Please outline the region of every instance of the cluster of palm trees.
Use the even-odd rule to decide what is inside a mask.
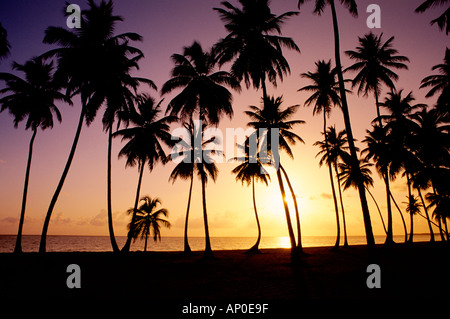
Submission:
[[[142,40],[141,35],[131,32],[115,35],[115,26],[123,18],[113,14],[113,0],[96,2],[88,0],[89,9],[82,11],[81,28],[70,30],[58,27],[48,27],[43,41],[57,47],[22,65],[15,63],[14,68],[25,73],[25,79],[6,73],[0,73],[0,78],[7,84],[0,94],[10,94],[0,98],[1,110],[10,110],[16,124],[27,119],[26,129],[32,130],[19,227],[15,251],[21,252],[21,233],[25,215],[28,182],[34,139],[39,128],[44,129],[53,127],[53,115],[59,122],[62,118],[54,102],[63,101],[70,104],[74,97],[79,96],[81,103],[80,118],[67,162],[48,209],[44,223],[39,251],[46,251],[46,236],[52,213],[71,165],[83,125],[89,126],[103,105],[103,128],[108,135],[107,174],[107,205],[109,234],[113,251],[119,251],[113,229],[111,178],[112,139],[120,136],[126,143],[118,155],[126,157],[126,165],[138,168],[139,174],[134,205],[129,211],[131,218],[126,244],[121,251],[129,251],[132,240],[141,235],[146,242],[152,228],[155,240],[160,237],[160,225],[169,226],[168,221],[159,217],[168,213],[165,209],[155,210],[160,200],[142,197],[143,204],[138,208],[145,165],[151,172],[157,163],[164,164],[177,157],[179,161],[169,178],[173,182],[178,178],[190,180],[185,225],[185,252],[190,252],[187,231],[194,176],[198,176],[201,182],[203,215],[205,232],[205,257],[213,256],[209,235],[206,188],[208,178],[216,179],[218,170],[213,161],[207,160],[218,153],[209,147],[216,139],[203,139],[203,128],[217,125],[224,116],[233,117],[233,94],[229,90],[242,91],[240,84],[243,80],[246,87],[262,91],[261,106],[252,106],[245,113],[250,119],[248,125],[257,132],[264,128],[267,133],[256,137],[257,148],[251,147],[250,136],[240,148],[245,150],[233,172],[237,180],[253,186],[253,201],[258,230],[257,242],[248,252],[256,253],[262,236],[256,204],[255,181],[268,184],[270,177],[264,167],[276,163],[277,177],[286,217],[293,261],[298,260],[302,249],[299,209],[295,193],[285,169],[281,163],[279,150],[293,158],[291,145],[304,140],[291,130],[304,121],[292,118],[300,105],[282,107],[283,98],[268,94],[268,84],[275,85],[291,72],[283,50],[301,51],[292,38],[282,36],[282,24],[299,13],[291,10],[278,16],[271,12],[269,0],[239,0],[240,8],[226,1],[215,9],[229,34],[206,50],[197,42],[183,48],[182,54],[172,54],[173,67],[170,79],[161,87],[160,94],[178,93],[168,102],[164,115],[163,100],[157,102],[147,93],[141,93],[143,86],[156,90],[156,85],[150,79],[132,76],[132,71],[137,70],[144,53],[130,44]],[[353,185],[358,190],[368,246],[372,249],[375,244],[366,193],[373,184],[370,172],[371,160],[385,183],[388,214],[386,244],[393,243],[392,216],[392,201],[397,205],[390,190],[390,182],[403,172],[408,185],[407,212],[412,216],[409,241],[413,240],[413,215],[424,211],[434,240],[429,210],[433,210],[443,240],[449,240],[446,218],[450,218],[450,192],[447,181],[449,177],[449,118],[450,54],[447,48],[444,63],[433,67],[441,73],[422,80],[422,86],[431,88],[428,96],[439,94],[437,105],[431,108],[415,103],[411,92],[406,95],[393,84],[399,78],[393,69],[406,69],[408,60],[393,48],[394,36],[383,42],[382,36],[370,33],[359,39],[360,44],[355,50],[345,52],[356,63],[343,71],[335,0],[315,0],[314,13],[321,15],[327,7],[331,8],[335,45],[335,68],[330,61],[318,61],[314,72],[303,73],[302,77],[312,83],[299,91],[313,92],[304,105],[314,105],[314,114],[323,113],[323,140],[316,143],[320,148],[321,164],[327,163],[331,183],[337,226],[336,249],[340,240],[340,208],[344,227],[344,245],[348,245],[342,191]],[[358,86],[358,94],[374,94],[378,116],[363,142],[367,147],[359,153],[351,127],[345,84],[351,81],[353,87]],[[334,105],[342,111],[345,130],[338,133],[334,126],[327,127],[327,119]],[[169,126],[175,122],[184,127],[190,136],[173,140]],[[9,46],[4,29],[0,26],[0,57],[8,54]],[[285,186],[287,184],[294,205],[297,237],[292,222]],[[356,0],[339,0],[353,16],[358,14]],[[184,146],[178,153],[166,154],[165,149],[178,143]],[[391,91],[380,103],[382,84]],[[346,72],[357,72],[353,80],[343,79]],[[432,1],[427,1],[420,10],[430,7]],[[219,69],[225,65],[230,65],[229,72]],[[338,205],[335,178],[340,199]],[[298,7],[303,6],[305,1],[299,0]],[[438,22],[442,30],[446,22]],[[413,193],[415,189],[421,201]]]

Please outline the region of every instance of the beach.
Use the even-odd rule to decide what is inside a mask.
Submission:
[[[215,259],[205,260],[201,251],[188,256],[180,252],[133,252],[125,255],[106,252],[62,252],[45,254],[29,253],[18,255],[6,253],[0,254],[0,299],[70,299],[87,300],[110,299],[142,299],[181,302],[188,300],[221,301],[226,300],[263,302],[268,301],[288,301],[318,299],[361,299],[365,300],[396,299],[434,299],[449,300],[450,277],[448,273],[450,247],[444,243],[416,243],[411,246],[400,244],[388,249],[378,244],[375,254],[369,254],[365,246],[352,246],[335,251],[328,247],[316,247],[304,248],[301,264],[294,266],[290,263],[290,249],[263,249],[262,254],[248,255],[242,250],[214,251]],[[371,273],[366,270],[370,264],[379,265],[381,287],[369,289],[366,282]],[[80,288],[68,288],[66,282],[71,273],[66,271],[70,264],[78,264],[80,271]]]

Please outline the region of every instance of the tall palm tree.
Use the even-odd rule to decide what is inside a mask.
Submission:
[[[128,214],[135,215],[134,224],[128,223],[128,229],[133,231],[133,237],[135,241],[140,235],[145,241],[144,248],[144,252],[148,251],[147,250],[147,244],[148,238],[153,230],[153,237],[154,241],[161,240],[161,224],[169,229],[171,226],[170,222],[165,219],[161,218],[161,216],[168,217],[169,212],[166,208],[157,209],[157,206],[162,203],[158,197],[153,199],[148,196],[145,196],[140,199],[144,202],[137,210],[130,208],[127,212]]]
[[[148,165],[150,171],[152,171],[155,165],[159,162],[165,164],[168,160],[163,148],[163,144],[172,145],[169,123],[175,121],[175,117],[169,116],[160,118],[159,115],[162,101],[155,105],[154,99],[147,95],[143,95],[137,106],[139,112],[132,112],[129,116],[129,121],[133,126],[118,131],[113,134],[113,137],[117,136],[121,136],[122,140],[129,140],[119,153],[119,157],[126,156],[126,166],[138,166],[139,176],[134,207],[134,211],[136,212],[139,200],[142,180],[145,165]],[[127,252],[129,251],[134,232],[133,226],[136,220],[136,214],[134,212],[131,222],[132,227],[128,233],[127,240],[121,252]]]
[[[114,35],[115,27],[118,21],[123,21],[122,17],[113,15],[113,5],[111,0],[107,2],[103,1],[98,5],[92,0],[88,0],[89,9],[81,12],[81,27],[70,30],[60,27],[49,27],[45,32],[44,43],[55,44],[60,46],[42,55],[46,57],[56,57],[58,65],[54,76],[55,80],[64,85],[68,96],[79,94],[81,99],[81,110],[75,135],[67,161],[59,182],[51,201],[44,222],[39,250],[44,253],[46,249],[46,236],[51,216],[68,173],[76,150],[82,127],[84,122],[89,126],[94,119],[98,110],[105,100],[103,88],[105,82],[110,74],[103,71],[116,66],[106,64],[111,61],[111,46],[120,45],[127,45],[128,41],[138,40],[140,36],[134,33],[126,33]],[[134,47],[121,52],[135,53]]]
[[[445,114],[446,116],[450,116],[450,53],[450,49],[447,48],[444,59],[444,63],[433,66],[432,70],[438,70],[440,74],[428,76],[422,80],[420,88],[426,88],[431,87],[431,90],[427,93],[426,97],[431,97],[440,91],[440,95],[437,102],[437,107],[441,113]]]
[[[244,156],[238,157],[234,159],[242,163],[232,169],[232,173],[236,175],[236,181],[241,181],[243,185],[245,182],[248,186],[252,183],[252,192],[253,204],[258,231],[258,235],[256,243],[246,252],[250,254],[256,253],[260,253],[259,248],[261,237],[261,228],[258,214],[257,210],[255,190],[255,185],[256,181],[263,182],[267,186],[270,179],[268,173],[264,168],[260,158],[255,149],[253,153],[250,147],[250,143],[248,141],[243,145],[236,145],[244,150]]]
[[[327,121],[327,117],[330,114],[332,106],[341,106],[339,94],[339,84],[336,78],[336,69],[331,69],[331,61],[327,62],[322,60],[315,63],[316,67],[316,71],[313,74],[312,72],[304,73],[301,76],[310,80],[314,83],[312,84],[301,88],[297,91],[309,91],[314,92],[305,102],[305,106],[308,106],[314,103],[313,115],[323,112],[323,128],[324,142],[322,145],[325,152],[325,157],[329,157],[329,146],[326,133]],[[336,250],[339,246],[340,238],[340,229],[339,212],[336,193],[334,185],[334,181],[332,167],[332,162],[327,160],[321,161],[319,163],[320,167],[325,161],[327,163],[332,191],[334,205],[336,217],[337,229],[337,233],[336,242],[334,247]],[[314,145],[318,145],[317,141]]]
[[[379,97],[381,92],[381,84],[383,83],[392,90],[395,88],[394,81],[398,80],[398,75],[390,69],[407,69],[407,67],[403,62],[409,61],[408,57],[395,55],[399,52],[391,46],[395,37],[389,38],[386,42],[382,42],[383,33],[377,36],[371,32],[362,37],[359,37],[359,45],[355,51],[350,50],[345,52],[352,60],[356,60],[356,63],[344,70],[344,72],[351,71],[359,72],[353,80],[352,87],[359,85],[358,94],[362,93],[366,96],[372,91],[375,97],[378,120],[380,126],[382,126],[379,101]]]
[[[49,63],[44,63],[41,59],[35,58],[22,65],[15,62],[13,64],[13,69],[23,72],[25,75],[25,79],[9,73],[0,73],[0,79],[6,82],[6,88],[0,90],[0,94],[12,93],[0,98],[1,112],[7,109],[14,117],[14,125],[17,129],[19,122],[26,120],[26,129],[31,129],[33,133],[30,140],[22,202],[18,232],[14,252],[18,253],[22,251],[21,244],[23,226],[25,214],[29,179],[34,142],[39,127],[43,130],[53,127],[54,122],[52,117],[56,116],[57,121],[61,122],[61,115],[54,101],[64,101],[70,104],[72,103],[66,96],[59,92],[59,89],[53,81],[52,77],[53,67],[53,62]]]
[[[362,151],[362,154],[366,154],[366,160],[373,159],[375,163],[375,166],[379,174],[385,183],[387,204],[388,220],[387,236],[384,244],[388,246],[394,243],[393,238],[393,225],[391,201],[390,180],[393,180],[400,168],[397,164],[398,162],[392,157],[393,151],[392,144],[390,144],[390,136],[388,136],[388,131],[386,127],[380,126],[374,126],[372,131],[367,130],[367,135],[363,142],[367,144],[367,148]]]
[[[447,36],[450,30],[450,23],[449,25],[450,17],[450,6],[444,13],[437,18],[431,21],[430,25],[437,24],[440,30],[442,31],[445,29]],[[433,7],[440,5],[444,5],[444,7],[446,3],[450,2],[449,0],[426,0],[426,1],[422,3],[419,7],[416,8],[415,12],[422,13]]]
[[[180,161],[173,170],[169,178],[174,183],[177,178],[186,179],[190,179],[190,183],[184,230],[184,253],[190,253],[191,251],[188,240],[188,224],[190,209],[191,197],[193,186],[194,174],[200,175],[199,164],[201,159],[206,160],[203,165],[207,166],[206,172],[211,172],[210,176],[215,180],[217,172],[214,162],[212,161],[213,151],[206,148],[212,143],[216,143],[217,141],[214,136],[206,140],[202,140],[203,136],[203,132],[206,127],[203,125],[201,129],[196,125],[192,119],[188,123],[184,123],[187,135],[179,140],[176,145],[182,147],[171,150],[173,151],[169,156],[171,160]]]
[[[3,27],[1,23],[0,24],[0,60],[6,57],[10,54],[10,45],[7,39],[7,32]]]
[[[449,218],[450,204],[450,195],[447,191],[447,193],[441,193],[443,194],[437,193],[434,189],[434,192],[426,194],[426,198],[429,202],[428,208],[434,207],[433,216],[438,220],[441,236],[441,241],[445,241],[444,233],[442,229],[442,222],[443,220],[446,227],[446,233],[447,241],[450,240],[448,231],[447,226],[446,219]]]
[[[228,34],[225,38],[219,40],[214,49],[216,57],[220,65],[232,61],[231,72],[239,81],[244,81],[248,89],[252,84],[255,89],[262,88],[264,101],[267,97],[266,79],[274,85],[277,86],[277,78],[283,80],[283,76],[290,73],[290,67],[283,54],[282,47],[300,52],[299,48],[291,38],[281,36],[281,29],[283,25],[289,18],[298,14],[298,12],[289,11],[279,15],[272,14],[269,4],[270,0],[238,0],[243,9],[233,6],[228,0],[220,3],[226,8],[215,8],[224,24]]]
[[[178,116],[183,120],[188,120],[198,114],[199,120],[206,121],[213,125],[217,125],[224,114],[231,118],[233,114],[232,103],[232,95],[225,86],[227,86],[235,90],[240,91],[240,85],[228,72],[222,71],[213,72],[216,64],[210,52],[204,51],[199,42],[194,42],[190,47],[184,47],[183,54],[173,54],[172,59],[175,65],[171,73],[173,77],[163,84],[161,91],[162,95],[168,94],[174,90],[182,88],[183,90],[170,101],[167,110],[171,115]]]
[[[339,84],[339,89],[341,101],[341,108],[343,113],[345,128],[347,134],[350,153],[350,166],[352,164],[354,173],[360,178],[357,181],[358,187],[357,187],[360,199],[366,235],[367,246],[371,249],[375,247],[375,242],[372,228],[370,215],[365,191],[364,178],[359,170],[360,170],[360,164],[354,141],[350,118],[349,110],[346,95],[345,83],[342,70],[340,46],[339,31],[336,9],[335,0],[314,0],[315,4],[314,13],[320,15],[323,13],[326,6],[330,5],[332,16],[334,34],[335,52],[335,62]],[[339,0],[339,2],[347,8],[352,15],[356,17],[358,14],[357,5],[355,0]],[[298,0],[298,9],[308,0]]]
[[[293,159],[293,154],[289,144],[294,144],[298,141],[303,143],[302,138],[291,130],[296,124],[304,124],[305,122],[301,120],[289,120],[295,113],[299,106],[297,105],[290,106],[285,109],[281,109],[282,101],[282,97],[269,97],[261,103],[261,108],[254,106],[250,106],[250,111],[245,111],[252,121],[247,124],[256,129],[267,129],[266,142],[267,150],[275,163],[282,167],[280,157],[279,150],[284,150]],[[281,173],[281,169],[277,169],[277,176],[286,216],[287,224],[291,245],[292,261],[295,262],[298,260],[298,250],[292,226],[291,220]],[[278,149],[272,149],[271,140],[272,142],[274,133],[278,135]],[[301,248],[300,218],[297,215],[297,228],[299,239],[298,247]],[[296,201],[296,196],[292,193],[293,200]],[[259,140],[263,141],[261,135]]]

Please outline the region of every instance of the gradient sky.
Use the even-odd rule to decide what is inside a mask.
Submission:
[[[298,74],[314,70],[314,62],[320,59],[334,60],[334,48],[331,17],[329,7],[320,18],[312,14],[313,4],[309,2],[302,7],[301,14],[290,19],[283,28],[283,35],[292,37],[301,49],[301,54],[284,51],[292,72],[277,88],[267,87],[270,95],[283,95],[285,107],[296,104],[301,105],[294,119],[306,120],[306,124],[296,127],[295,131],[306,143],[293,146],[294,160],[282,153],[281,160],[289,175],[299,199],[303,235],[332,235],[336,234],[335,217],[327,168],[318,168],[317,149],[312,144],[321,138],[322,116],[312,117],[312,108],[302,107],[309,94],[298,93],[296,89],[310,84]],[[135,44],[146,54],[136,75],[151,78],[159,88],[168,79],[173,65],[169,57],[197,39],[205,49],[227,34],[218,15],[212,8],[221,6],[218,0],[115,1],[115,12],[126,20],[117,26],[117,32],[133,31],[142,35],[145,41]],[[428,23],[443,10],[439,8],[423,14],[417,14],[413,11],[423,0],[358,0],[359,17],[355,18],[338,6],[342,50],[352,50],[357,46],[358,37],[368,33],[366,7],[373,2],[381,6],[381,28],[372,30],[378,34],[384,32],[384,40],[395,35],[394,47],[411,60],[408,71],[399,71],[398,88],[413,91],[418,103],[435,104],[435,99],[425,99],[426,91],[419,89],[421,79],[432,73],[431,66],[441,63],[449,38]],[[81,235],[108,235],[106,213],[106,164],[107,136],[102,130],[101,115],[88,127],[84,126],[73,163],[54,211],[48,234]],[[30,179],[24,234],[40,234],[45,214],[65,164],[75,132],[80,110],[78,95],[72,107],[64,104],[58,105],[64,120],[51,130],[37,132]],[[0,62],[0,72],[12,72],[10,67],[12,60],[21,63],[52,48],[42,42],[46,26],[66,26],[66,19],[63,15],[65,1],[21,1],[0,1],[0,21],[6,29],[11,47],[11,56]],[[0,116],[0,234],[13,234],[17,232],[28,147],[31,131],[24,131],[24,123],[15,129],[10,115],[5,111]],[[218,164],[220,172],[216,183],[209,182],[207,188],[209,223],[211,236],[257,236],[251,196],[251,187],[241,186],[230,173],[236,164]],[[171,230],[162,229],[162,236],[182,236],[189,185],[189,181],[167,182],[175,163],[170,163],[165,166],[157,165],[153,171],[145,173],[141,193],[159,197],[170,212]],[[125,235],[129,218],[125,213],[134,203],[138,175],[137,168],[125,168],[125,159],[113,160],[113,215],[116,235]],[[257,202],[261,220],[263,236],[287,236],[287,228],[276,176],[272,176],[272,182],[269,186],[257,185]],[[358,97],[356,93],[348,97],[355,138],[362,140],[376,113],[374,97]],[[258,105],[261,93],[245,87],[240,94],[234,93],[234,119],[223,119],[219,127],[224,131],[228,127],[245,127],[248,120],[243,112],[250,105]],[[348,190],[344,196],[349,235],[364,235],[364,230],[359,200],[356,190]],[[191,236],[203,236],[200,180],[195,179],[189,228]],[[297,9],[297,0],[272,0],[272,11],[277,14]],[[373,173],[375,188],[373,192],[386,216],[385,189],[377,174]],[[392,188],[398,203],[406,201],[406,182],[399,178]],[[374,234],[383,235],[383,229],[374,205],[369,199]],[[344,128],[341,111],[334,110],[328,122],[340,130]],[[394,234],[403,234],[403,228],[398,212],[394,209]],[[415,216],[415,231],[428,232],[426,221]],[[114,158],[123,144],[117,139],[112,147]],[[86,9],[87,4],[82,0],[73,2]],[[343,65],[348,67],[352,63],[343,55]],[[159,92],[148,92],[158,100]],[[164,107],[173,95],[169,95],[163,103]]]

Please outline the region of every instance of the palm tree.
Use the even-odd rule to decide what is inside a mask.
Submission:
[[[350,160],[350,154],[344,152],[342,159],[343,160],[339,165],[339,169],[338,178],[341,182],[342,186],[344,187],[344,191],[351,187],[358,188],[358,179],[360,178],[355,172],[352,166],[349,164]],[[376,206],[385,232],[387,235],[387,230],[385,224],[381,211],[377,202],[375,198],[371,192],[370,193],[369,187],[373,187],[373,180],[371,176],[371,169],[370,169],[373,165],[364,158],[360,160],[360,171],[362,174],[364,185],[369,195],[370,195]]]
[[[122,140],[129,140],[119,153],[119,157],[126,156],[126,166],[138,166],[139,176],[134,207],[135,212],[138,205],[143,174],[145,165],[148,164],[149,170],[152,171],[155,165],[159,162],[165,164],[168,160],[163,148],[163,144],[172,145],[169,123],[176,121],[174,117],[170,116],[159,118],[160,109],[162,101],[155,105],[154,99],[147,95],[143,95],[137,106],[139,112],[132,112],[129,116],[129,120],[134,126],[117,131],[112,137],[121,136]],[[132,228],[128,233],[127,240],[121,252],[127,252],[129,251],[134,232]],[[136,221],[136,215],[134,212],[131,222],[132,227]]]
[[[409,243],[413,243],[413,216],[420,213],[420,207],[422,207],[417,198],[413,195],[408,195],[410,196],[407,196],[408,201],[404,202],[407,206],[406,210],[410,215],[410,236],[408,240]]]
[[[56,57],[58,65],[54,75],[55,81],[64,85],[68,96],[80,94],[81,100],[81,110],[77,128],[72,146],[63,172],[49,206],[44,223],[39,250],[44,253],[46,249],[46,236],[51,216],[68,173],[74,156],[84,120],[89,127],[94,119],[99,108],[105,99],[103,88],[109,74],[103,72],[109,68],[116,68],[112,65],[106,65],[110,61],[111,51],[111,46],[127,45],[128,41],[138,40],[139,36],[134,33],[113,34],[117,22],[124,20],[119,16],[112,15],[113,5],[111,0],[107,2],[103,1],[97,6],[93,0],[88,0],[89,8],[81,13],[81,27],[70,30],[60,27],[49,27],[45,32],[44,43],[53,44],[61,46],[42,55],[45,57]],[[136,53],[135,49],[130,47],[122,52]]]
[[[446,234],[447,240],[450,240],[448,231],[447,227],[446,218],[449,218],[450,204],[450,197],[449,193],[442,193],[444,194],[437,193],[435,189],[434,192],[426,194],[426,198],[429,202],[428,208],[434,207],[433,216],[438,220],[441,236],[442,241],[445,241],[445,238],[443,234],[442,225],[443,220],[446,227]]]
[[[194,42],[190,47],[184,47],[183,55],[177,54],[172,54],[172,59],[175,65],[172,71],[172,78],[165,83],[160,91],[162,95],[169,93],[176,89],[183,88],[181,92],[171,100],[167,108],[167,112],[174,116],[178,116],[183,120],[189,120],[196,113],[202,121],[206,120],[213,125],[217,125],[222,115],[226,115],[231,118],[233,114],[232,103],[232,95],[225,86],[228,86],[235,90],[240,91],[239,83],[227,72],[223,71],[213,72],[216,64],[210,52],[204,51],[198,42]]]
[[[296,125],[306,123],[301,120],[289,120],[295,113],[299,106],[297,105],[290,106],[283,110],[281,109],[282,97],[269,97],[261,103],[261,108],[254,106],[250,106],[251,111],[245,111],[252,121],[247,124],[256,129],[267,129],[266,141],[267,151],[277,165],[282,169],[279,152],[280,149],[285,151],[293,159],[293,154],[289,144],[295,144],[296,141],[303,142],[300,136],[290,130]],[[298,250],[292,226],[284,187],[280,169],[277,169],[277,176],[286,216],[288,231],[291,243],[292,262],[297,262],[297,256]],[[298,246],[301,250],[301,242],[300,223],[299,216],[297,216],[297,228],[299,240]],[[278,148],[272,149],[271,141],[274,140],[272,134],[278,134]],[[295,204],[296,200],[295,195],[291,192]],[[260,141],[263,141],[263,137],[260,136]]]
[[[437,23],[438,27],[442,32],[445,28],[445,31],[448,36],[450,29],[449,20],[450,22],[450,6],[442,15],[437,18],[433,20],[432,20],[430,24],[432,25]],[[416,8],[415,12],[422,13],[426,11],[430,8],[440,5],[444,5],[448,2],[450,2],[449,0],[425,0],[427,1],[423,2],[420,6]]]
[[[400,168],[397,161],[392,157],[393,151],[392,144],[390,144],[390,136],[388,136],[388,131],[386,127],[380,126],[374,126],[372,131],[367,130],[367,137],[362,141],[367,144],[367,148],[362,151],[362,154],[366,154],[366,160],[373,159],[375,163],[375,167],[385,183],[387,203],[388,221],[387,235],[385,245],[390,245],[394,243],[393,238],[393,229],[392,210],[391,201],[390,180],[394,179],[396,174]]]
[[[360,168],[359,161],[353,136],[347,99],[346,94],[345,83],[343,75],[340,53],[340,44],[338,22],[335,4],[335,0],[315,0],[314,14],[322,15],[327,4],[329,4],[331,9],[334,34],[335,52],[335,62],[339,84],[339,89],[341,101],[341,108],[343,113],[345,128],[347,134],[350,153],[350,163],[353,167],[354,172],[359,178],[357,179],[358,185],[358,189],[361,205],[365,229],[367,245],[371,249],[375,247],[375,243],[367,200],[365,192],[364,178],[359,170]],[[339,0],[341,4],[348,8],[351,14],[356,17],[358,14],[357,5],[355,0]],[[298,0],[298,9],[303,3],[307,0]]]
[[[178,157],[180,161],[173,170],[169,178],[174,183],[177,178],[186,179],[190,179],[190,183],[184,230],[184,253],[190,253],[191,249],[188,242],[188,224],[192,191],[194,178],[194,173],[198,174],[201,179],[199,165],[201,158],[206,161],[203,165],[207,166],[206,171],[211,172],[210,176],[215,180],[217,173],[217,169],[211,157],[214,155],[212,151],[207,149],[209,144],[217,142],[214,137],[203,141],[202,139],[205,126],[200,129],[195,125],[192,119],[189,122],[184,124],[187,135],[185,138],[180,138],[176,145],[181,147],[181,149],[174,149],[169,156],[171,160],[177,160]],[[196,141],[200,141],[201,145],[197,145]],[[207,241],[209,243],[209,235]]]
[[[322,145],[325,153],[325,157],[329,157],[329,145],[327,139],[326,129],[327,125],[327,115],[329,116],[332,106],[336,105],[341,106],[339,94],[339,85],[336,79],[336,69],[331,69],[331,61],[327,62],[322,60],[315,63],[316,67],[316,72],[303,73],[301,76],[310,80],[314,83],[312,84],[301,88],[297,91],[309,91],[314,92],[305,102],[305,106],[308,106],[314,103],[313,116],[321,112],[323,113],[323,128],[324,142]],[[328,166],[334,204],[337,226],[337,236],[334,248],[336,249],[339,247],[340,237],[340,230],[339,213],[332,169],[332,162],[327,160],[321,160],[319,163],[320,167],[326,161]],[[319,145],[317,141],[314,145]]]
[[[281,28],[287,19],[298,14],[298,12],[289,11],[277,16],[270,11],[269,0],[238,0],[243,9],[235,7],[228,1],[220,2],[225,8],[215,8],[229,33],[225,38],[219,40],[214,49],[216,57],[220,65],[232,61],[231,72],[239,81],[244,81],[248,89],[252,84],[255,89],[262,88],[264,101],[267,97],[266,79],[276,86],[278,77],[283,81],[283,76],[290,73],[290,67],[283,54],[282,47],[300,52],[299,48],[291,38],[281,36]]]
[[[130,231],[133,230],[133,239],[136,240],[140,234],[141,239],[145,239],[144,252],[148,251],[147,250],[147,243],[148,239],[153,229],[153,238],[156,243],[157,239],[161,240],[161,228],[160,224],[168,228],[171,226],[170,222],[165,219],[161,218],[161,215],[167,218],[169,213],[167,209],[163,208],[157,210],[157,206],[162,203],[158,197],[153,199],[148,196],[145,196],[140,199],[144,202],[137,210],[130,208],[127,212],[128,214],[135,215],[134,224],[130,223],[128,224],[128,228]]]
[[[59,92],[59,89],[52,80],[53,62],[48,63],[44,63],[41,59],[35,58],[22,65],[15,62],[13,64],[13,69],[23,72],[25,75],[25,80],[15,75],[8,73],[0,73],[0,79],[6,82],[6,88],[0,90],[0,94],[12,93],[0,99],[1,112],[7,109],[14,117],[14,125],[17,129],[19,122],[26,120],[26,129],[31,129],[33,133],[30,140],[28,158],[26,170],[18,233],[15,246],[14,252],[18,253],[22,251],[21,244],[22,232],[25,215],[26,204],[34,141],[39,127],[43,130],[54,127],[53,115],[60,123],[62,119],[58,108],[54,105],[55,101],[64,101],[70,104],[72,103],[66,96]]]
[[[259,248],[261,237],[261,229],[256,203],[255,189],[255,185],[256,181],[264,182],[268,186],[268,180],[270,180],[268,173],[264,168],[259,156],[256,152],[256,148],[253,153],[250,147],[250,143],[248,141],[243,145],[236,145],[244,150],[244,156],[235,158],[236,161],[242,162],[232,170],[232,173],[236,175],[236,181],[241,181],[243,185],[245,182],[248,186],[252,183],[252,192],[253,204],[258,231],[258,235],[256,243],[246,252],[250,254],[260,253]]]
[[[352,81],[352,88],[359,84],[358,94],[362,93],[366,96],[373,91],[375,98],[379,125],[382,126],[379,101],[379,97],[381,92],[381,84],[383,83],[392,90],[395,88],[393,81],[398,79],[398,75],[391,70],[392,68],[399,69],[407,69],[407,67],[403,62],[409,61],[408,57],[395,55],[399,52],[391,47],[394,37],[389,38],[384,44],[382,41],[382,34],[377,36],[371,32],[363,37],[359,37],[359,45],[354,52],[350,50],[345,52],[352,60],[356,60],[356,63],[344,70],[344,72],[351,71],[359,72]]]
[[[442,113],[449,117],[450,113],[450,53],[450,49],[447,48],[444,59],[444,63],[436,65],[431,70],[438,70],[440,74],[428,76],[422,80],[420,88],[431,87],[431,90],[427,93],[426,97],[431,97],[440,91],[440,95],[437,102],[437,107],[440,111]]]
[[[108,51],[107,60],[104,64],[105,68],[102,72],[104,79],[96,88],[96,96],[103,96],[106,103],[106,106],[103,118],[103,129],[108,132],[107,165],[107,204],[108,224],[111,243],[114,253],[119,251],[114,235],[112,213],[111,169],[113,125],[117,117],[119,119],[117,127],[119,127],[121,122],[125,118],[127,113],[134,111],[134,104],[136,97],[136,92],[139,85],[143,83],[147,84],[152,88],[156,89],[155,85],[151,80],[133,77],[129,73],[133,68],[138,69],[138,62],[143,56],[142,52],[125,44],[118,45],[115,41],[110,41],[106,43]],[[130,59],[127,57],[130,52],[138,54]],[[134,39],[141,40],[140,36],[136,34]]]
[[[10,54],[10,45],[7,39],[7,32],[3,27],[1,23],[0,24],[0,60],[6,57]]]

